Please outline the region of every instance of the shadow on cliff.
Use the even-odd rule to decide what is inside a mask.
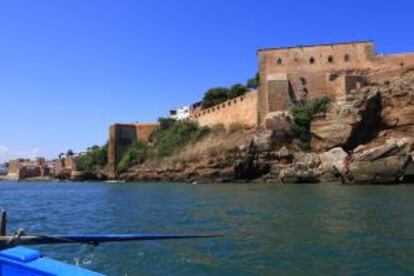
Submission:
[[[365,144],[373,140],[384,127],[382,120],[381,114],[382,108],[382,97],[380,93],[377,93],[376,95],[367,100],[366,104],[367,108],[360,114],[362,119],[354,126],[350,135],[347,141],[343,146],[346,151],[350,151],[357,147],[357,146]]]

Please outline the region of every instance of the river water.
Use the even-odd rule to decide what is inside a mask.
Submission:
[[[57,234],[96,233],[170,233],[207,232],[222,233],[225,237],[205,240],[154,241],[104,244],[95,248],[87,245],[44,245],[35,247],[50,257],[110,275],[266,275],[273,274],[284,275],[335,274],[410,275],[414,274],[414,185],[384,186],[345,186],[330,184],[308,185],[220,184],[142,183],[118,184],[98,183],[17,183],[0,182],[0,207],[7,209],[9,217],[9,232],[23,226],[28,233]]]

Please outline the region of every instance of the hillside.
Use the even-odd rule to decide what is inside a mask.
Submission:
[[[321,112],[317,110],[311,116],[308,128],[310,141],[307,148],[295,130],[295,124],[307,106],[298,111],[271,114],[266,121],[267,130],[235,128],[228,131],[218,127],[199,139],[190,142],[166,157],[149,156],[144,162],[129,169],[120,175],[121,179],[129,180],[208,181],[220,182],[233,181],[259,181],[288,183],[341,181],[345,183],[395,183],[412,181],[414,173],[413,157],[414,153],[414,71],[407,71],[395,76],[373,77],[366,86],[352,90],[345,96],[330,101],[326,109]]]

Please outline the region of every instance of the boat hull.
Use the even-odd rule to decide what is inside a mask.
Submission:
[[[3,276],[42,276],[46,275],[51,276],[57,275],[68,276],[78,276],[82,275],[87,276],[102,276],[103,274],[98,273],[51,259],[43,256],[39,251],[29,248],[21,246],[18,246],[0,251],[0,275]]]

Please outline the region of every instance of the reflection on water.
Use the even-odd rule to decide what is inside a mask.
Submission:
[[[218,232],[226,234],[223,238],[203,240],[119,243],[106,244],[95,248],[85,245],[71,245],[37,246],[48,256],[112,275],[162,274],[275,274],[344,274],[359,273],[386,274],[414,274],[414,186],[407,185],[395,186],[284,185],[256,185],[218,184],[194,185],[167,183],[147,184],[67,183],[4,183],[0,183],[0,206],[9,211],[9,231],[23,226],[29,233],[61,234],[80,233],[191,232]]]

